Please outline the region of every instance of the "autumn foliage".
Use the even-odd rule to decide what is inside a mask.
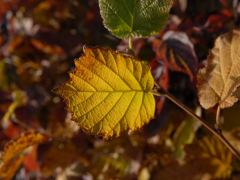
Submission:
[[[233,149],[240,153],[239,89],[240,61],[240,33],[239,28],[240,2],[230,0],[174,0],[135,1],[85,0],[59,1],[49,0],[10,0],[0,2],[0,153],[0,179],[133,179],[146,180],[150,179],[177,180],[222,179],[240,179],[240,166],[237,154]],[[181,110],[181,103],[184,104],[206,124],[204,124]],[[172,103],[170,97],[174,97],[177,103]],[[206,123],[215,134],[208,131]],[[221,142],[229,142],[230,146],[225,144]]]

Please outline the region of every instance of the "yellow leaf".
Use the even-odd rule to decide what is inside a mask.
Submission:
[[[154,116],[155,108],[155,101],[152,93],[152,89],[154,85],[154,81],[150,69],[146,64],[135,59],[107,49],[94,48],[85,48],[83,56],[75,62],[76,69],[70,73],[70,79],[56,90],[57,93],[63,97],[67,105],[68,109],[72,114],[73,120],[77,122],[81,129],[88,133],[105,137],[119,136],[122,131],[132,131],[140,128],[145,124]]]
[[[14,140],[11,141],[5,145],[3,153],[1,157],[0,172],[0,180],[1,178],[1,177],[5,177],[6,173],[6,167],[16,167],[16,171],[17,169],[16,165],[20,166],[22,161],[20,160],[23,158],[19,158],[21,154],[27,147],[45,142],[48,140],[48,136],[45,136],[47,135],[36,132],[31,131],[25,133],[18,138]]]
[[[14,113],[17,108],[23,105],[27,102],[27,96],[25,92],[20,90],[16,90],[12,93],[13,101],[4,115],[2,119],[2,125],[3,127],[7,127],[9,124],[9,120],[10,122],[11,117]]]
[[[232,153],[228,150],[224,144],[223,144],[218,140],[214,137],[208,138],[207,136],[200,141],[199,142],[200,150],[201,154],[200,155],[201,157],[209,160],[210,164],[214,167],[215,167],[214,177],[217,178],[227,178],[231,175],[232,171]]]
[[[198,89],[199,99],[202,106],[207,109],[212,107],[218,104],[222,108],[232,107],[231,106],[238,101],[239,95],[238,88],[240,84],[240,50],[239,52],[240,46],[240,30],[233,30],[233,31],[225,34],[217,38],[216,43],[215,41],[215,46],[210,53],[205,67],[199,71],[198,76]]]

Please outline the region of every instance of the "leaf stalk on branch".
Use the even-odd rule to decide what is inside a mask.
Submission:
[[[158,93],[154,93],[154,95],[160,96],[164,96],[184,111],[189,115],[191,116],[198,121],[201,122],[202,125],[214,135],[227,147],[238,160],[240,160],[240,154],[230,143],[224,136],[222,133],[222,131],[218,128],[213,127],[213,126],[200,117],[195,114],[192,110],[177,99],[174,96],[167,92],[162,92],[162,90],[158,88],[159,92]]]

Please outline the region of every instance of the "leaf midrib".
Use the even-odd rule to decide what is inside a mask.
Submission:
[[[135,0],[134,3],[134,8],[132,12],[132,14],[129,10],[129,9],[127,10],[131,13],[129,14],[133,17],[131,17],[131,21],[130,28],[131,26],[130,36],[133,36],[134,31],[138,30],[136,28],[135,30],[135,25],[136,13],[137,9],[136,11],[137,8],[136,8],[138,4],[139,0]],[[146,4],[148,5],[144,7],[142,11],[141,9],[141,14],[148,8],[154,4],[155,2],[155,0],[154,0],[148,4]]]
[[[114,91],[116,90],[110,91],[101,91],[103,90],[95,91],[82,91],[76,90],[77,92],[84,93],[128,93],[132,92],[145,93],[152,93],[152,91],[151,90],[147,91],[139,90],[118,90]],[[66,91],[70,91],[72,90],[68,90]],[[75,92],[74,89],[73,91]]]

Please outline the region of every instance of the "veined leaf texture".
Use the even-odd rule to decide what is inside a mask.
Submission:
[[[217,39],[214,47],[210,53],[204,68],[200,69],[198,76],[198,89],[199,99],[202,106],[207,109],[212,107],[218,104],[221,108],[225,108],[230,107],[239,100],[240,92],[238,88],[240,85],[240,50],[239,52],[240,46],[240,30],[234,30],[230,32],[220,36]]]
[[[103,19],[103,22],[105,26],[111,33],[120,38],[126,38],[135,36],[139,37],[153,35],[151,34],[156,34],[163,28],[166,23],[172,5],[175,0],[99,0],[100,12]]]
[[[72,113],[73,120],[77,122],[81,129],[90,134],[102,136],[106,138],[114,136],[119,136],[121,132],[126,132],[133,131],[140,128],[145,124],[149,122],[154,115],[155,109],[155,100],[152,91],[154,85],[154,81],[149,66],[144,62],[138,61],[132,57],[126,56],[108,49],[94,48],[84,48],[84,55],[75,61],[75,70],[70,73],[70,79],[57,89],[57,93],[63,97],[67,105],[68,110]]]

